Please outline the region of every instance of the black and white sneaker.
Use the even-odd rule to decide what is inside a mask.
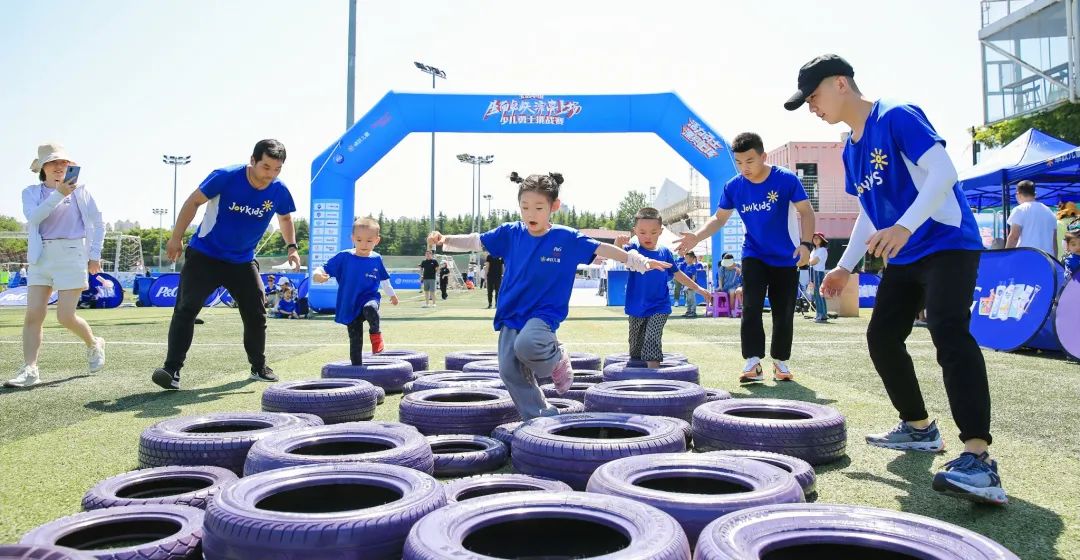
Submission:
[[[171,371],[163,367],[155,370],[152,375],[152,381],[156,384],[164,389],[173,390],[180,390],[180,374],[179,370],[175,371]]]
[[[262,368],[252,368],[250,376],[252,380],[268,382],[276,382],[279,380],[271,368],[267,366],[263,366]]]

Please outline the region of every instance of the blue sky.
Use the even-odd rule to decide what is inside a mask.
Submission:
[[[430,89],[430,78],[413,67],[414,59],[445,69],[449,79],[438,81],[440,91],[479,93],[628,93],[674,91],[727,139],[747,129],[761,133],[768,149],[789,141],[837,140],[844,129],[826,125],[804,110],[788,113],[781,104],[793,90],[798,66],[819,53],[837,52],[853,63],[860,86],[869,96],[900,98],[920,103],[947,141],[960,169],[970,164],[967,128],[982,121],[978,40],[979,6],[975,0],[925,1],[834,0],[827,3],[795,0],[624,2],[455,0],[359,1],[356,110],[358,118],[389,90],[416,91]],[[38,144],[52,139],[64,143],[83,168],[82,178],[110,221],[129,219],[156,226],[153,207],[172,208],[172,169],[160,162],[162,153],[192,154],[193,164],[181,169],[179,202],[214,168],[245,162],[256,140],[272,136],[285,142],[289,155],[282,177],[291,188],[301,216],[309,215],[309,163],[344,131],[347,27],[346,0],[188,0],[58,0],[5,3],[0,26],[0,181],[10,196],[0,197],[0,214],[21,216],[20,189],[36,181],[28,167]],[[508,174],[559,170],[567,176],[563,202],[594,210],[610,210],[628,189],[658,186],[666,176],[686,185],[689,166],[653,135],[443,135],[438,135],[436,207],[449,214],[468,213],[472,174],[453,156],[462,152],[495,154],[495,163],[484,168],[483,187],[497,209],[516,205]],[[358,182],[358,210],[363,213],[420,216],[428,214],[429,136],[413,134]]]

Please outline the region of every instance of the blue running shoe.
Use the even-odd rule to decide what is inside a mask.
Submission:
[[[935,474],[932,486],[935,491],[948,495],[981,503],[1003,505],[1008,503],[1008,498],[1001,484],[1001,480],[998,474],[996,460],[987,462],[988,454],[984,452],[980,455],[964,451],[958,458],[947,463],[942,470]]]
[[[944,450],[944,445],[935,420],[925,429],[915,429],[904,421],[900,421],[898,425],[889,432],[878,434],[870,434],[866,436],[866,440],[869,445],[891,449],[902,450],[911,450],[929,452],[940,452]]]

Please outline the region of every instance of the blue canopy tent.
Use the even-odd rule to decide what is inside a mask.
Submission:
[[[1080,201],[1080,148],[1034,129],[1030,129],[1000,150],[970,169],[960,172],[959,180],[970,205],[980,210],[986,207],[1001,206],[1008,217],[1010,205],[1015,202],[1015,184],[1023,180],[1030,180],[1036,183],[1038,200],[1050,206],[1056,205],[1059,201]]]

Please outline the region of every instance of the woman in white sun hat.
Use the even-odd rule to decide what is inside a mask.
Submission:
[[[104,340],[94,335],[89,325],[74,313],[82,292],[88,288],[88,273],[97,274],[101,272],[100,262],[105,230],[101,214],[85,186],[76,184],[77,178],[65,183],[68,166],[75,165],[61,144],[49,143],[38,147],[38,156],[31,164],[31,171],[38,174],[39,182],[24,189],[22,193],[23,213],[27,220],[28,248],[27,307],[23,329],[24,364],[16,377],[5,384],[12,387],[28,387],[40,382],[37,362],[43,334],[42,328],[51,294],[55,289],[59,294],[56,310],[57,321],[86,343],[90,373],[99,371],[105,366]]]

